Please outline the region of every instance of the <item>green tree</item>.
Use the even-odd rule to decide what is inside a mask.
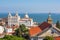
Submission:
[[[21,31],[24,32],[27,30],[28,30],[24,24],[22,24],[21,26],[20,24]]]
[[[17,36],[21,36],[25,38],[29,37],[28,30],[24,24],[22,24],[22,26],[21,24],[17,30],[16,29],[16,34]]]
[[[29,35],[28,30],[24,24],[22,24],[21,26],[20,24],[21,33],[22,31],[22,36],[27,39],[29,39]]]
[[[15,35],[19,37],[23,36],[22,35],[21,29],[19,28],[15,30]]]
[[[60,24],[58,20],[56,23],[56,27],[60,29]]]
[[[4,38],[0,38],[0,40],[27,40],[25,38],[21,37],[14,36],[10,35],[6,35]]]
[[[46,36],[43,40],[54,40],[54,38],[50,36]]]

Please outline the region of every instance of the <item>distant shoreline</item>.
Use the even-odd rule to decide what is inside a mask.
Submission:
[[[34,19],[32,20],[35,22],[36,22],[40,23],[47,20],[48,16],[48,14],[47,13],[41,14],[43,13],[39,14],[35,13],[37,14],[31,14],[33,13],[29,14],[28,12],[29,17]],[[51,13],[52,18],[51,16],[52,20],[53,18],[53,23],[56,23],[58,19],[60,22],[60,14],[55,14]],[[0,18],[7,18],[8,17],[8,13],[3,13],[5,14],[1,13],[0,14]],[[25,13],[23,14],[19,13],[19,15],[22,19],[24,17]],[[10,13],[13,15],[15,15],[15,13]]]

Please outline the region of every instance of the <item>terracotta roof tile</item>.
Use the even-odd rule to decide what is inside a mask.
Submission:
[[[59,37],[55,37],[54,39],[56,40],[60,40],[60,35]]]
[[[51,26],[49,23],[45,22],[43,22],[43,23],[36,27],[31,27],[29,30],[29,32],[30,36],[37,35],[39,33],[40,33],[45,29]]]
[[[51,26],[52,25],[46,22],[43,22],[43,23],[39,25],[40,29],[42,30],[46,29],[46,28]]]
[[[30,28],[29,32],[30,36],[36,35],[36,34],[41,32],[41,29],[38,27],[33,27],[31,28]]]

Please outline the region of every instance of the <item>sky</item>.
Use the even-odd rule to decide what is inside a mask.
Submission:
[[[8,12],[16,12],[16,11],[20,13],[26,13],[24,12],[33,13],[49,13],[47,12],[56,13],[60,13],[60,0],[0,0],[0,13],[3,12],[3,13]]]

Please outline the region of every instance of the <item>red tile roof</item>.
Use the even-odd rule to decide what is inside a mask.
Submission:
[[[29,32],[30,36],[36,35],[36,34],[41,32],[41,29],[38,27],[33,27],[31,28],[30,28]]]
[[[44,22],[38,26],[41,28],[39,29],[43,30],[51,26],[52,25],[46,22]]]
[[[51,26],[49,23],[45,22],[42,23],[42,24],[36,27],[31,27],[29,30],[29,32],[30,36],[37,35],[37,34],[42,32],[43,30]]]
[[[60,40],[60,35],[59,37],[55,37],[54,39],[56,40]]]

